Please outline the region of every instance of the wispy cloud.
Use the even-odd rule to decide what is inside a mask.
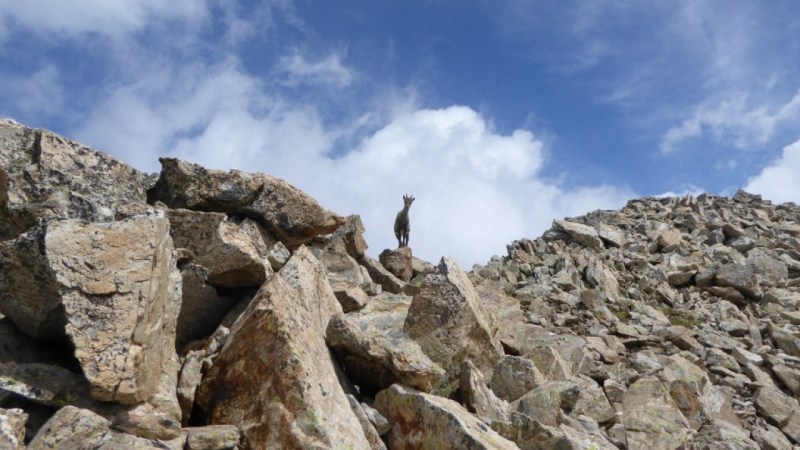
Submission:
[[[59,71],[54,65],[45,65],[40,69],[28,76],[23,76],[12,74],[4,74],[0,68],[0,77],[3,81],[0,85],[0,99],[3,104],[0,108],[0,114],[8,114],[13,110],[21,114],[21,120],[31,117],[46,117],[60,114],[62,110],[64,93],[59,82]]]
[[[705,105],[698,107],[692,115],[667,131],[661,139],[660,148],[663,153],[672,153],[685,141],[695,138],[708,137],[714,142],[744,150],[762,147],[773,137],[777,128],[785,124],[794,125],[794,129],[800,129],[800,90],[788,102],[773,108],[763,104],[751,105],[748,94],[740,94],[719,104],[711,106]]]
[[[290,86],[297,86],[307,84],[322,84],[342,88],[352,84],[354,77],[353,71],[342,63],[342,58],[339,53],[332,53],[321,59],[311,60],[297,49],[291,54],[281,57],[277,64],[276,71],[281,77],[283,83]]]
[[[27,0],[25,1],[10,1],[0,3],[0,28],[6,30],[13,26],[25,28],[28,32],[44,34],[57,33],[72,37],[77,34],[92,33],[108,37],[119,38],[142,29],[155,19],[163,21],[177,20],[184,22],[198,22],[204,20],[208,11],[209,0],[177,0],[166,2],[155,0],[131,0],[123,2],[100,0],[77,0],[68,2],[47,0]]]

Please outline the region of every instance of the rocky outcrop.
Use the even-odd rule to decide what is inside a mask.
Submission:
[[[359,216],[339,217],[283,181],[262,174],[214,171],[168,158],[146,205],[144,191],[154,180],[105,155],[50,133],[3,121],[0,125],[0,447],[79,449],[159,448],[163,449],[304,448],[627,448],[748,448],[790,449],[800,442],[800,209],[794,204],[775,205],[742,191],[732,198],[709,196],[634,199],[619,211],[600,211],[555,222],[540,238],[512,241],[505,254],[465,272],[446,256],[435,266],[412,257],[410,247],[375,260],[368,253]]]
[[[257,174],[235,171],[226,172],[217,170],[209,170],[197,165],[171,158],[161,158],[162,169],[160,177],[154,187],[147,193],[149,202],[161,201],[171,208],[181,208],[204,211],[215,211],[253,219],[275,234],[284,244],[291,248],[309,241],[318,235],[332,233],[344,223],[344,219],[321,206],[313,199],[281,179],[262,174]]]

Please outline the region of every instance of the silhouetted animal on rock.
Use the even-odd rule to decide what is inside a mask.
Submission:
[[[394,231],[398,241],[398,247],[403,247],[408,245],[408,242],[410,230],[410,223],[408,213],[412,203],[416,199],[412,196],[403,195],[404,207],[397,215],[394,225]]]

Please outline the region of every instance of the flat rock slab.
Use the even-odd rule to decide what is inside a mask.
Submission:
[[[379,393],[373,406],[393,424],[388,434],[389,447],[395,450],[427,448],[434,449],[484,450],[519,449],[514,443],[504,438],[470,413],[455,401],[422,392],[399,385],[394,385]]]
[[[240,427],[244,447],[255,449],[283,448],[288,449],[343,447],[368,450],[370,446],[338,380],[332,359],[324,338],[329,319],[341,309],[326,279],[323,265],[304,247],[300,247],[278,273],[264,285],[231,330],[229,337],[199,388],[195,402],[206,412],[212,424],[232,424]]]
[[[594,227],[564,220],[555,220],[553,223],[553,229],[562,231],[568,234],[574,241],[583,246],[589,248],[603,248],[603,243],[597,231]]]
[[[59,366],[39,363],[2,363],[0,367],[0,389],[17,395],[39,404],[59,408],[66,405],[78,403],[83,404],[92,403],[88,397],[89,391],[89,384],[84,377],[73,373]]]
[[[323,207],[309,196],[281,179],[260,173],[249,173],[237,171],[208,170],[198,165],[172,158],[160,158],[162,170],[156,185],[148,191],[148,202],[161,201],[173,208],[183,208],[195,210],[223,212],[253,219],[275,234],[288,247],[293,248],[311,240],[318,235],[331,233],[344,224],[344,219]]]

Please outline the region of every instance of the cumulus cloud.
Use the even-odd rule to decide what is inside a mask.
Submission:
[[[374,255],[397,244],[392,229],[395,214],[402,206],[402,194],[413,194],[417,199],[411,210],[412,229],[410,244],[418,256],[433,262],[445,254],[454,256],[465,267],[486,261],[492,254],[503,254],[511,239],[537,236],[547,229],[554,218],[581,214],[593,209],[621,207],[632,192],[611,186],[569,188],[541,177],[545,161],[543,143],[528,130],[520,129],[507,134],[497,132],[483,116],[467,106],[453,106],[439,109],[413,108],[403,104],[376,115],[387,119],[349,148],[332,156],[337,140],[359,126],[347,123],[337,126],[325,125],[313,106],[294,103],[266,89],[233,61],[215,66],[186,68],[176,72],[169,71],[117,89],[89,118],[79,135],[80,139],[97,146],[147,171],[157,171],[157,157],[167,154],[192,161],[211,168],[259,171],[282,177],[340,214],[360,213],[367,229],[366,238]]]
[[[766,144],[773,136],[777,127],[785,124],[796,123],[800,117],[800,90],[791,99],[775,109],[762,104],[755,106],[750,105],[747,95],[741,94],[713,106],[705,105],[698,108],[678,125],[669,129],[661,139],[660,146],[662,153],[670,153],[677,149],[684,141],[695,138],[708,137],[715,142],[734,146],[739,149],[747,149],[751,147]]]
[[[784,147],[780,158],[761,170],[759,174],[749,179],[744,189],[749,192],[759,194],[768,199],[779,203],[792,201],[800,203],[800,178],[798,174],[800,170],[800,140]]]

